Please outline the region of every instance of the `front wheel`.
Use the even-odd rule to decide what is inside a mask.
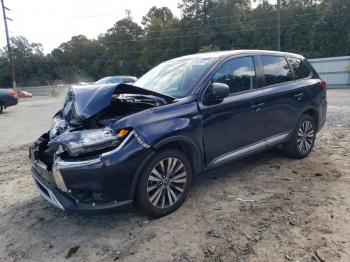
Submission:
[[[3,111],[4,107],[2,103],[0,101],[0,115]]]
[[[283,145],[283,150],[287,156],[299,159],[303,158],[309,155],[313,148],[315,142],[316,136],[316,127],[315,120],[309,115],[303,115],[299,120],[294,131],[293,132],[290,138],[290,140]]]
[[[160,217],[168,214],[176,210],[184,201],[188,193],[192,179],[192,172],[191,167],[187,158],[184,154],[177,150],[168,150],[160,152],[148,163],[141,176],[138,185],[136,198],[138,206],[146,213],[155,217]]]

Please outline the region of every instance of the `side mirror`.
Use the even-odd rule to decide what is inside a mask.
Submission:
[[[230,92],[230,89],[228,85],[224,83],[217,82],[213,82],[211,85],[211,93],[214,99],[218,99],[221,100],[226,97],[229,96]]]

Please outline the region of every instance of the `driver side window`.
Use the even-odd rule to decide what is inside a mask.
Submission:
[[[228,85],[230,89],[230,93],[232,94],[241,92],[256,88],[256,74],[255,70],[253,57],[250,56],[246,57],[242,57],[233,59],[226,62],[219,69],[215,74],[211,82],[217,82],[224,83]]]

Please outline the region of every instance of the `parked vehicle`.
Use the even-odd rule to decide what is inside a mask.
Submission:
[[[16,105],[18,102],[18,100],[15,93],[12,89],[0,89],[0,114],[2,113],[5,108]]]
[[[29,92],[25,91],[19,91],[18,94],[18,98],[32,98],[33,95]]]
[[[286,155],[295,158],[304,158],[312,151],[317,133],[325,123],[327,103],[326,98],[326,83],[321,80],[315,71],[301,55],[269,51],[239,50],[198,54],[181,57],[162,63],[147,73],[132,85],[122,84],[117,85],[72,87],[67,96],[63,109],[56,114],[50,131],[42,135],[31,148],[30,156],[33,161],[32,174],[40,192],[49,202],[64,210],[97,211],[118,208],[135,202],[141,209],[153,216],[162,216],[174,211],[182,204],[189,191],[193,176],[205,170],[281,145]]]
[[[134,83],[137,79],[136,77],[130,76],[111,76],[100,79],[94,83],[96,84],[108,84],[125,83],[130,84]]]

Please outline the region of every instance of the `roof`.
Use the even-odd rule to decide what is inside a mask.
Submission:
[[[181,60],[183,59],[204,58],[223,58],[235,55],[247,54],[266,55],[277,55],[290,56],[302,59],[304,59],[305,58],[301,55],[292,53],[275,51],[265,50],[230,50],[226,51],[220,51],[201,53],[188,55],[172,59],[171,61]]]

